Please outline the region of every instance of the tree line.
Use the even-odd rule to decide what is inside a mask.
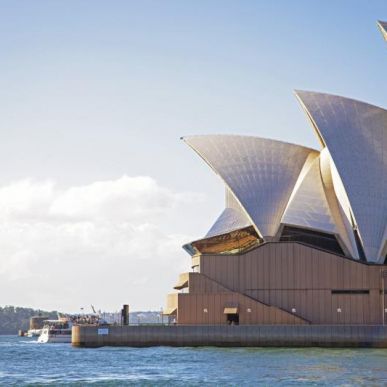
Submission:
[[[29,330],[29,324],[31,316],[37,316],[39,315],[46,316],[50,319],[57,319],[57,311],[51,311],[51,312],[29,308],[10,306],[6,306],[4,307],[0,307],[0,334],[3,335],[11,334],[9,335],[17,334],[20,329],[24,331]]]

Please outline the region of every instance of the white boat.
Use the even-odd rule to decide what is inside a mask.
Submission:
[[[71,339],[72,323],[70,319],[65,318],[61,318],[58,320],[46,320],[41,333],[37,341],[40,343],[71,343]]]
[[[42,329],[29,329],[27,332],[26,336],[29,337],[39,337],[41,335],[42,331]]]
[[[66,315],[58,313],[58,320],[45,320],[44,325],[39,336],[37,341],[40,343],[71,343],[72,326],[80,324],[83,325],[98,325],[102,323],[106,323],[104,320],[100,319],[99,315],[95,313],[88,315],[83,314],[79,315]]]

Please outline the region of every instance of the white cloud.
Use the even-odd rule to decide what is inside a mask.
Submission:
[[[190,193],[179,193],[161,186],[151,177],[123,177],[115,180],[94,182],[88,185],[60,189],[52,182],[38,182],[31,180],[18,181],[0,188],[0,304],[13,304],[73,311],[92,303],[101,308],[109,309],[118,308],[122,302],[129,302],[134,309],[161,306],[166,293],[171,290],[178,273],[189,268],[189,259],[181,249],[181,245],[192,238],[166,225],[171,214],[181,214],[183,218],[185,206],[198,205],[204,199],[201,195]]]
[[[136,220],[157,216],[169,209],[175,207],[180,201],[180,195],[158,185],[155,180],[149,177],[132,177],[124,176],[119,179],[112,181],[104,181],[96,182],[86,186],[74,187],[67,190],[57,197],[50,208],[50,213],[55,215],[79,218],[93,219],[124,220]]]
[[[6,186],[0,187],[0,215],[1,219],[24,217],[40,217],[46,213],[47,209],[53,198],[54,192],[54,184],[48,181],[37,183],[33,182],[29,179],[14,182]]]

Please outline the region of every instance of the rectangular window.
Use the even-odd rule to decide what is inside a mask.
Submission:
[[[342,289],[333,289],[335,290],[331,290],[331,294],[369,294],[369,290],[359,289],[350,289],[346,290]]]

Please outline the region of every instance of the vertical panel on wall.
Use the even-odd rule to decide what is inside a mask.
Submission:
[[[221,321],[225,323],[227,321],[225,321],[226,319],[223,313],[222,306],[223,306],[221,301],[222,297],[222,296],[218,294],[216,295],[215,296],[215,302],[216,308],[219,312],[222,315],[218,317]]]
[[[332,324],[337,324],[337,306],[338,308],[337,298],[336,296],[334,297],[331,296],[331,318]]]
[[[235,290],[234,285],[234,280],[233,282],[234,276],[232,261],[232,257],[230,256],[226,256],[227,266],[227,285],[230,289]]]
[[[346,295],[344,295],[344,306],[343,304],[344,310],[343,309],[344,318],[344,322],[345,324],[349,324],[351,321],[352,314],[351,311],[351,299],[353,296],[348,294]]]
[[[207,272],[205,273],[208,277],[213,278],[219,282],[222,283],[216,275],[216,266],[217,256],[207,256]]]
[[[290,262],[291,258],[287,253],[286,248],[288,246],[282,245],[280,247],[281,261],[280,259],[281,265],[281,287],[284,289],[289,289],[291,288],[290,283],[291,283],[292,269]]]
[[[258,254],[257,254],[253,252],[249,255],[249,259],[248,264],[246,267],[247,273],[246,271],[246,276],[248,280],[250,289],[257,289],[261,287],[262,289],[262,285],[263,277],[264,273],[262,273],[259,260],[258,258]],[[255,272],[255,275],[252,273]]]
[[[222,269],[218,264],[217,256],[211,256],[208,262],[207,269],[207,276],[215,280],[216,282],[223,283],[221,277],[222,273]]]
[[[367,305],[369,304],[368,299],[369,299],[369,295],[365,296],[367,297],[362,297],[361,304],[361,324],[366,324],[367,322],[367,314],[368,316]]]
[[[362,269],[362,274],[363,288],[368,289],[370,288],[369,281],[369,277],[368,272],[369,274],[368,266],[364,265],[361,265]]]
[[[241,288],[241,284],[245,282],[241,279],[241,275],[243,275],[243,271],[240,264],[242,257],[238,256],[235,256],[234,261],[234,266],[237,271],[236,276],[237,283],[233,285],[236,287],[234,288],[238,290],[239,292]]]
[[[245,262],[246,256],[236,256],[236,260],[238,269],[238,284],[237,288],[236,288],[238,292],[243,291],[243,289],[241,289],[241,285],[246,283],[246,278],[244,274],[245,272]]]
[[[343,260],[341,260],[337,262],[337,288],[339,289],[343,289],[344,287],[344,264]]]
[[[345,298],[346,296],[341,294],[339,296],[338,294],[339,308],[341,309],[341,313],[338,313],[338,320],[340,324],[344,324],[345,323],[346,307]]]
[[[351,280],[352,282],[351,273],[351,263],[349,260],[343,259],[342,265],[343,269],[343,288],[347,289],[351,289]]]
[[[242,277],[243,277],[245,282],[241,282],[240,286],[241,292],[242,290],[243,289],[250,289],[252,288],[251,283],[251,278],[249,273],[251,272],[251,264],[253,253],[254,252],[251,252],[244,257],[244,261]],[[257,273],[256,278],[258,274],[259,273]]]
[[[276,273],[276,277],[274,281],[275,286],[274,284],[275,289],[281,289],[283,284],[282,279],[282,272],[283,266],[282,268],[283,261],[282,263],[281,245],[277,244],[275,251],[275,263]]]
[[[262,287],[264,289],[268,289],[270,280],[268,270],[269,270],[268,261],[270,260],[270,256],[268,255],[268,251],[264,245],[263,250],[264,248],[263,252],[262,261],[261,261],[259,266],[260,268],[263,272],[264,273]]]
[[[203,295],[203,309],[207,307],[208,313],[204,313],[203,315],[206,319],[205,323],[208,324],[213,324],[216,320],[218,324],[219,322],[219,318],[214,306],[214,296],[212,295]]]
[[[354,321],[354,323],[358,324],[362,323],[362,299],[366,297],[362,295],[361,295],[357,297],[352,297],[351,302],[351,310],[352,320],[350,321]]]
[[[269,281],[269,288],[271,291],[274,287],[274,284],[276,275],[275,264],[275,258],[276,250],[274,247],[273,249],[269,249],[268,253],[269,259],[267,262],[268,262],[268,269],[266,267],[265,270],[268,270]]]
[[[232,285],[230,279],[231,281],[230,265],[231,267],[230,262],[229,256],[225,256],[224,259],[224,265],[223,276],[222,280],[225,285],[229,288],[233,290]]]
[[[376,324],[381,323],[382,319],[379,317],[383,316],[381,314],[381,310],[382,306],[380,301],[381,299],[379,289],[373,289],[375,288],[371,289],[370,290],[370,311],[371,309],[370,318],[370,323],[372,324]]]
[[[327,285],[327,289],[328,288],[332,289],[337,288],[337,282],[338,284],[337,277],[337,268],[336,261],[335,257],[334,257],[330,255],[328,258],[329,262],[329,268],[328,272],[329,276],[329,280]]]
[[[201,298],[199,294],[197,297],[192,297],[194,299],[193,303],[191,298],[190,296],[189,298],[193,304],[195,306],[192,308],[191,315],[193,318],[190,322],[195,320],[200,322],[201,325],[203,322],[203,316],[201,302]]]
[[[288,281],[288,287],[290,288],[294,288],[296,287],[295,280],[295,261],[293,251],[293,249],[291,249],[291,253],[290,254],[288,253],[290,246],[285,246],[287,259],[288,261],[288,268],[289,272]]]
[[[258,289],[262,289],[264,286],[264,279],[266,272],[265,274],[263,266],[264,256],[264,248],[255,250],[253,255],[252,256],[251,266],[256,268],[255,269],[258,275],[257,276],[255,280],[256,281],[252,281],[252,287]],[[254,261],[254,266],[253,263]]]
[[[321,292],[322,302],[323,306],[321,320],[322,323],[329,323],[331,320],[331,291],[326,289],[322,289]]]
[[[298,244],[294,244],[293,249],[294,258],[295,262],[295,275],[296,287],[297,289],[301,289],[306,286],[305,285],[305,277],[307,269],[303,261],[303,257],[301,255],[300,251],[300,247]]]
[[[246,287],[250,289],[256,289],[260,286],[258,284],[262,282],[263,274],[264,274],[261,269],[260,271],[258,255],[261,250],[262,249],[256,249],[248,254],[248,260],[247,260],[245,276],[246,276],[247,285]]]
[[[363,274],[362,276],[363,269],[363,265],[360,265],[355,263],[354,265],[353,263],[353,278],[354,278],[356,283],[356,287],[357,287],[361,289],[365,289],[367,288],[363,287]]]
[[[238,280],[238,272],[239,270],[236,265],[236,260],[237,256],[230,256],[229,259],[230,262],[229,263],[230,270],[229,281],[231,287],[234,291],[238,291],[237,287],[238,283],[237,278]]]
[[[308,274],[308,267],[305,266],[304,260],[300,252],[300,247],[297,243],[294,246],[294,258],[296,262],[296,266],[297,274],[296,272],[297,280],[297,287],[300,292],[300,301],[302,309],[302,315],[307,317],[310,321],[310,313],[308,313],[307,304],[307,293],[305,289],[306,285],[306,277]]]
[[[202,255],[201,254],[200,261],[200,272],[206,275],[209,275],[209,272],[207,267],[208,263],[209,257]]]
[[[379,288],[381,283],[381,276],[380,267],[376,266],[373,266],[370,271],[370,277],[369,275],[370,284],[370,288],[376,289],[374,288]]]
[[[293,254],[287,254],[288,266],[289,273],[288,280],[288,285],[289,289],[293,289],[293,291],[289,293],[288,301],[290,309],[295,308],[296,308],[297,313],[300,313],[298,302],[296,302],[296,294],[294,290],[295,286],[295,280],[294,275],[295,271],[294,264],[294,258]]]
[[[321,302],[319,288],[319,277],[320,273],[318,272],[319,270],[319,260],[317,256],[318,251],[316,250],[311,250],[310,253],[311,255],[313,282],[312,281],[314,291],[312,291],[313,295],[313,304],[312,306],[314,319],[320,323],[320,304]]]
[[[270,321],[270,309],[272,308],[268,307],[270,308],[265,308],[263,311],[263,316],[264,324],[268,324]],[[270,291],[265,291],[265,293],[268,292]],[[268,302],[267,303],[268,305]]]
[[[312,311],[311,304],[312,306],[312,295],[310,291],[309,290],[305,290],[304,292],[303,290],[303,299],[305,314],[310,321],[314,321]]]
[[[324,253],[320,251],[316,250],[314,254],[315,254],[315,258],[317,262],[317,285],[318,289],[324,289],[326,286],[328,278],[328,267],[329,263],[327,258],[327,254]]]
[[[285,253],[283,246],[282,245],[279,251],[281,259],[280,258],[281,276],[281,292],[282,304],[284,309],[291,312],[291,308],[289,305],[289,301],[290,295],[292,292],[289,287],[289,283],[288,279],[290,275],[289,268],[289,261]]]
[[[315,292],[317,292],[318,302],[318,319],[319,323],[322,323],[324,318],[325,308],[325,303],[324,290],[320,288]]]
[[[312,288],[314,289],[318,289],[319,271],[318,273],[319,267],[319,261],[317,256],[316,255],[317,251],[315,250],[311,250],[310,253],[310,257],[312,265]]]

